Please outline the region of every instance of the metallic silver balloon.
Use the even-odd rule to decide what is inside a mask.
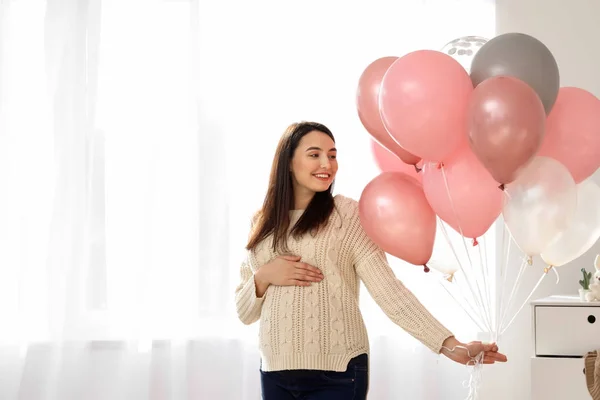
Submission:
[[[502,75],[514,77],[523,81],[533,88],[540,98],[548,115],[556,100],[560,86],[559,68],[551,51],[539,40],[531,36],[521,33],[506,33],[493,38],[484,45],[473,58],[470,74],[474,87],[489,78]]]

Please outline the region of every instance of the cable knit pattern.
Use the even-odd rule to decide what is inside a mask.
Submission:
[[[303,348],[303,353],[308,353],[319,354],[321,350],[320,330],[319,328],[320,324],[319,291],[317,287],[313,285],[300,292],[304,295],[303,313],[304,315],[303,322],[303,342],[299,348]],[[301,254],[304,262],[312,265],[316,264],[317,254],[316,238],[308,236],[299,242],[300,251],[299,254]],[[295,211],[295,218],[291,219],[294,224],[301,215],[301,212]]]
[[[331,354],[343,354],[346,350],[346,343],[344,333],[344,319],[342,301],[342,278],[340,269],[338,263],[338,250],[341,240],[341,224],[334,223],[329,232],[329,239],[326,254],[326,259],[327,267],[324,272],[325,281],[329,289],[330,329],[330,347],[329,349]]]
[[[408,289],[396,278],[387,261],[386,254],[367,236],[362,227],[358,213],[358,202],[339,195],[335,199],[336,209],[332,214],[327,226],[315,236],[308,234],[298,240],[290,238],[289,243],[290,251],[301,257],[303,261],[315,266],[323,272],[324,280],[307,287],[290,287],[270,286],[262,299],[257,297],[253,276],[257,269],[279,255],[271,251],[271,237],[259,245],[242,265],[240,283],[236,290],[236,305],[240,320],[248,325],[260,319],[259,337],[263,372],[290,369],[315,369],[337,371],[345,371],[349,360],[362,353],[369,353],[368,335],[359,308],[359,297],[360,279],[365,283],[366,288],[389,318],[434,352],[439,353],[444,340],[453,335],[431,315]],[[290,215],[292,223],[296,222],[301,212],[293,211]]]
[[[279,347],[280,353],[288,354],[293,352],[293,328],[294,330],[293,318],[294,288],[289,286],[282,289],[281,303],[279,304],[280,308],[280,320],[279,329],[280,333],[279,338]]]

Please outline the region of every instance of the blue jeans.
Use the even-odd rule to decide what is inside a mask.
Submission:
[[[365,400],[368,392],[368,357],[365,353],[352,359],[349,363],[346,371],[341,372],[314,370],[291,370],[267,372],[261,371],[262,400]]]

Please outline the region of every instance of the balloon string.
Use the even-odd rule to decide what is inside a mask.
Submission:
[[[480,313],[482,308],[478,301],[477,297],[470,281],[468,277],[463,268],[462,263],[451,241],[447,232],[444,224],[438,216],[437,218],[444,236],[454,255],[461,271],[465,277],[465,280],[469,289],[471,295],[473,299],[476,304],[476,309],[480,317],[485,326],[486,321],[483,315]]]
[[[482,265],[484,266],[484,270],[489,278],[490,271],[489,266],[488,260],[487,245],[486,236],[485,233],[482,237],[483,243],[483,254],[482,259],[483,257]],[[490,306],[492,305],[492,301],[491,301],[493,298],[491,290],[490,292],[490,299],[489,297],[490,302]],[[494,286],[490,286],[490,288],[492,287]],[[480,250],[481,252],[481,247]]]
[[[484,353],[483,351],[476,355],[472,356],[467,348],[463,346],[458,345],[451,349],[450,349],[445,346],[443,348],[452,353],[458,348],[465,349],[470,360],[466,363],[467,367],[473,366],[470,372],[469,380],[463,382],[463,386],[468,390],[468,394],[466,400],[477,400],[479,397],[479,391],[481,387],[482,380],[482,372]]]
[[[490,314],[491,314],[488,303],[484,301],[484,296],[481,290],[481,286],[468,249],[458,214],[452,197],[450,193],[448,181],[445,172],[445,168],[443,162],[441,165],[441,169],[448,197],[449,198],[454,215],[458,223],[459,230],[462,238],[464,247],[475,281],[476,286],[480,297],[483,308],[484,313],[486,317],[488,326],[490,326],[491,331],[491,319]],[[486,290],[487,286],[484,282],[484,293]]]
[[[482,329],[481,332],[488,332],[490,331],[490,327],[486,324],[486,318],[485,320],[483,313],[482,315],[481,307],[479,308],[474,308],[471,304],[470,302],[469,305],[471,305],[471,311],[481,320],[483,324],[485,329]],[[465,286],[461,284],[462,280],[462,276],[459,276],[454,279],[458,287],[459,286]],[[468,285],[468,281],[465,276],[465,281]],[[474,296],[472,301],[476,302],[476,300]],[[481,327],[481,324],[479,324],[478,327]]]
[[[473,316],[473,314],[476,314],[473,310],[471,305],[465,297],[463,295],[462,297],[464,300],[466,305],[471,309],[472,313],[469,312],[466,308],[451,292],[442,281],[439,281],[440,284],[453,299],[465,312],[471,319],[476,326],[482,331],[484,331],[484,329],[480,324]]]
[[[502,240],[502,248],[504,249],[506,244],[506,252],[504,252],[504,258],[500,267],[500,276],[501,286],[499,289],[499,294],[500,300],[498,303],[495,328],[494,335],[496,341],[500,330],[501,316],[503,311],[504,301],[504,291],[506,286],[508,261],[510,257],[510,254],[512,239],[508,231],[508,228],[505,223],[504,226]]]
[[[471,372],[468,382],[463,383],[463,386],[468,389],[468,394],[466,400],[477,400],[479,397],[479,393],[482,381],[482,370],[483,365],[479,360],[474,366]]]
[[[451,241],[447,232],[444,224],[441,219],[437,217],[439,223],[443,234],[455,257],[459,265],[459,269],[464,273],[461,262]],[[474,301],[476,302],[476,298],[469,282],[468,279],[465,279],[471,295]],[[483,317],[480,313],[476,312],[477,316],[485,323],[485,321]],[[463,296],[466,302],[472,307],[471,304],[465,296]],[[454,281],[458,284],[457,278],[458,277],[454,276]],[[477,311],[480,310],[476,307],[473,309]],[[479,324],[476,325],[480,326]]]
[[[522,304],[512,318],[505,328],[504,327],[501,333],[501,334],[505,334],[503,333],[508,329],[524,307],[528,302],[542,282],[548,272],[546,271],[545,271],[540,278],[530,293]]]
[[[554,272],[556,276],[556,284],[558,284],[560,280],[560,275],[559,277],[558,269],[556,268],[551,268]]]
[[[521,281],[522,276],[525,270],[527,263],[527,259],[525,256],[522,260],[517,276],[512,286],[510,294],[506,303],[505,308],[502,315],[499,332],[501,331],[509,310],[512,304],[515,294],[520,287]]]
[[[472,292],[470,297],[474,305],[471,306],[471,310],[479,319],[483,325],[485,329],[482,329],[481,332],[489,332],[491,329],[487,322],[482,310],[482,307],[478,306],[477,299]],[[459,286],[464,287],[465,284],[461,284],[463,277],[462,275],[457,275],[454,279],[458,287]],[[469,285],[469,280],[465,277],[464,281],[467,286]],[[469,292],[466,289],[465,292]]]
[[[488,305],[484,301],[484,297],[482,294],[481,288],[473,264],[464,236],[461,223],[454,203],[450,192],[447,177],[445,171],[444,163],[440,163],[442,175],[447,194],[450,201],[451,207],[455,218],[458,224],[459,231],[462,238],[464,247],[471,269],[473,272],[475,280],[475,284],[477,289],[485,317],[487,326],[491,327],[490,313]]]
[[[502,315],[499,333],[503,332],[504,323],[507,317],[510,308],[513,302],[515,294],[520,287],[522,280],[521,278],[525,270],[527,263],[527,258],[523,258],[516,280],[513,284],[511,292],[507,302],[506,307]]]
[[[492,306],[491,297],[490,293],[491,291],[488,285],[489,278],[487,266],[484,262],[483,251],[479,245],[478,247],[479,253],[480,267],[481,267],[484,289],[484,293],[486,297],[486,303],[489,307],[489,311],[490,325],[493,326],[492,320],[492,316],[491,307]]]
[[[480,245],[480,260],[482,257],[482,265],[489,280],[491,272],[489,267],[486,236],[485,233],[482,237],[483,245],[483,251]],[[493,305],[495,312],[496,301],[497,297],[496,294],[496,290],[492,291],[493,288],[497,288],[498,284],[494,285],[490,285],[489,292],[489,299],[488,299],[490,307],[490,316],[492,323],[492,327],[494,327],[494,319],[495,315],[491,311]],[[497,340],[496,335],[494,330],[492,329],[490,333],[496,342]],[[492,280],[495,282],[497,280]]]

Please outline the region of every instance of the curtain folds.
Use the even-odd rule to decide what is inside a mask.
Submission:
[[[376,1],[367,4],[311,1],[296,5],[276,1],[70,0],[0,0],[0,276],[0,398],[10,400],[136,400],[189,399],[258,400],[260,396],[257,326],[243,326],[236,318],[233,301],[251,215],[262,202],[276,140],[290,122],[315,119],[331,128],[338,141],[340,170],[335,191],[355,198],[378,172],[368,148],[369,138],[356,116],[354,100],[357,77],[375,57],[402,54],[418,48],[438,48],[458,36],[472,34],[491,37],[494,33],[494,4],[486,0],[446,0]],[[372,347],[371,399],[462,399],[468,370],[435,356],[388,320],[366,293],[361,299]],[[458,307],[449,307],[442,287],[430,276],[390,257],[395,272],[442,321],[466,340],[475,340],[477,333]],[[437,257],[452,257],[446,250],[438,250]]]

